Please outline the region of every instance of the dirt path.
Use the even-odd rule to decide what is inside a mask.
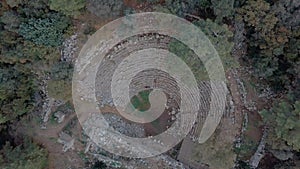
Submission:
[[[26,135],[32,138],[34,142],[39,144],[47,149],[49,158],[48,169],[63,169],[71,167],[74,168],[83,168],[84,164],[78,153],[73,152],[79,152],[84,150],[84,145],[80,143],[80,142],[76,140],[74,146],[76,150],[70,150],[64,153],[62,150],[63,145],[58,143],[57,141],[59,134],[69,123],[71,121],[76,118],[76,114],[74,113],[67,117],[61,124],[56,124],[54,125],[48,124],[49,127],[46,129],[41,129],[39,125],[36,124],[36,122],[31,121],[30,124],[23,124],[19,123],[17,128],[16,135]],[[81,133],[80,125],[78,124],[74,128],[79,131],[77,133]],[[77,138],[81,138],[76,134],[72,137]]]

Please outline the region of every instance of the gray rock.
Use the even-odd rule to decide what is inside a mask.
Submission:
[[[64,113],[60,111],[59,111],[55,113],[54,116],[57,120],[58,123],[62,123],[64,121],[65,117],[65,113]]]

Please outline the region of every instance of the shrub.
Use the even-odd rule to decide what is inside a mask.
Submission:
[[[61,12],[64,14],[68,16],[74,16],[79,15],[81,9],[85,7],[85,0],[50,0],[49,3],[50,9]]]
[[[69,27],[70,22],[67,18],[62,16],[58,14],[53,14],[48,17],[43,19],[39,18],[40,19],[32,18],[27,21],[29,22],[23,22],[20,26],[19,30],[19,34],[25,38],[25,39],[33,42],[38,45],[52,46],[52,47],[61,45],[63,41],[63,35],[64,31]]]

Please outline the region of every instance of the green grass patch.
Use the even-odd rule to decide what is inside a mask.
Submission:
[[[205,67],[203,63],[200,58],[195,55],[194,54],[194,53],[189,47],[182,43],[176,40],[174,40],[170,42],[169,47],[170,52],[174,53],[177,56],[184,62],[187,64],[187,65],[191,70],[195,77],[195,78],[198,82],[201,81],[205,81],[209,80],[209,78]],[[171,71],[177,72],[175,71],[182,71],[179,69],[180,70],[176,70],[179,68],[172,66],[170,67],[175,69]]]
[[[150,94],[152,90],[144,90],[146,91],[142,91],[137,94],[139,95],[136,95],[131,98],[131,102],[135,109],[139,110],[139,111],[143,112],[149,109],[151,105],[150,106],[149,98],[149,94]]]

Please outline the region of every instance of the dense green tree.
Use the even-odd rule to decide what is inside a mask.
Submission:
[[[300,151],[300,135],[298,134],[300,131],[300,101],[296,101],[292,103],[285,101],[281,101],[281,102],[277,104],[277,103],[273,105],[273,106],[269,111],[265,110],[261,111],[261,115],[262,115],[264,120],[269,127],[271,128],[270,141],[272,146],[276,145],[276,141],[278,143],[277,144],[283,141],[284,142],[294,150]],[[281,147],[277,146],[273,148],[279,149],[285,147],[281,145]]]
[[[220,57],[222,61],[225,70],[230,70],[228,69],[239,67],[238,62],[231,56],[231,51],[233,47],[233,43],[230,39],[232,38],[233,34],[230,30],[229,32],[227,25],[219,25],[208,19],[206,20],[201,20],[194,23],[206,34],[206,35],[214,46]],[[169,50],[176,55],[182,59],[191,69],[196,79],[201,81],[209,79],[208,75],[202,62],[193,52],[193,51],[183,44],[176,40],[173,40],[169,45]]]
[[[81,9],[83,9],[85,6],[85,0],[49,0],[49,3],[50,9],[64,13],[66,15],[70,15],[75,16],[79,14]]]
[[[87,9],[92,13],[100,17],[104,18],[115,17],[120,16],[125,9],[125,6],[123,0],[87,0]]]
[[[5,169],[43,169],[47,167],[47,154],[46,150],[45,150],[34,143],[28,139],[25,139],[24,143],[15,147],[12,147],[10,143],[8,141],[1,151],[0,152],[0,168]]]
[[[29,22],[23,22],[20,26],[19,30],[19,34],[25,38],[25,39],[33,42],[38,45],[53,46],[59,46],[62,44],[63,40],[63,35],[64,31],[69,27],[70,22],[67,18],[62,16],[58,14],[54,14],[46,18],[43,19],[39,18],[40,19],[32,18],[27,21]]]
[[[6,66],[0,63],[0,120],[0,124],[13,120],[17,117],[26,113],[32,110],[34,106],[34,100],[33,95],[36,90],[33,76],[31,75],[31,71],[27,68],[19,66]]]
[[[299,27],[300,18],[299,1],[291,0],[277,0],[271,8],[274,12],[275,13],[277,18],[281,21],[284,26],[289,27]]]
[[[255,32],[252,36],[256,37],[250,37],[251,41],[249,45],[256,48],[260,50],[261,54],[261,58],[264,59],[264,57],[271,57],[274,55],[279,55],[283,53],[283,49],[281,48],[284,44],[288,42],[287,36],[289,35],[289,31],[283,27],[277,27],[278,20],[271,8],[270,4],[262,0],[252,0],[247,2],[245,6],[239,10],[238,10],[241,15],[248,26],[251,29]]]
[[[18,28],[20,24],[20,19],[16,12],[12,11],[8,11],[4,13],[0,18],[0,23],[1,21],[4,25],[4,28],[9,31],[16,32],[17,32]]]
[[[22,5],[22,1],[24,0],[6,0],[6,2],[11,8],[16,7],[18,7],[21,3]]]
[[[249,0],[242,8],[238,10],[239,16],[247,25],[249,53],[246,60],[253,66],[255,73],[254,75],[259,78],[265,79],[273,88],[280,91],[281,90],[289,88],[294,82],[297,73],[292,71],[296,65],[295,63],[299,62],[299,45],[299,29],[294,29],[293,25],[287,26],[286,18],[282,17],[278,18],[275,10],[272,10],[272,6],[267,2],[263,0]]]
[[[3,52],[1,59],[0,57],[0,62],[12,64],[23,63],[21,64],[27,63],[31,65],[29,66],[33,66],[32,69],[39,70],[43,70],[44,67],[47,70],[46,68],[53,63],[58,61],[60,58],[60,53],[58,49],[58,48],[53,47],[49,47],[38,45],[35,44],[29,41],[26,41],[22,43],[24,44],[19,44],[13,47],[9,48],[10,49],[5,48],[1,51]]]
[[[33,64],[37,66],[36,63],[41,64],[42,61],[45,64],[51,65],[56,62],[59,61],[60,57],[60,52],[58,48],[56,47],[49,47],[45,46],[37,45],[31,42],[25,40],[24,45],[22,48],[22,53],[24,58],[29,61]],[[45,65],[40,65],[43,66]]]
[[[223,63],[225,70],[227,70],[231,68],[235,68],[239,66],[237,61],[233,58],[231,54],[233,46],[234,45],[232,41],[233,35],[233,33],[229,30],[227,25],[226,24],[220,25],[216,23],[209,19],[205,20],[200,20],[194,23],[206,34],[206,35],[214,46],[218,53]]]
[[[33,18],[45,18],[52,14],[52,11],[51,13],[47,4],[48,0],[22,0],[21,4],[16,10],[20,17],[24,21],[28,21],[28,19]]]
[[[166,0],[166,5],[168,9],[169,9],[171,13],[176,14],[179,16],[180,16],[184,17],[185,15],[188,11],[188,6],[185,5],[188,4],[180,0]]]
[[[5,55],[6,52],[13,49],[19,44],[22,42],[22,38],[19,37],[17,33],[8,31],[7,30],[4,30],[0,31],[0,36],[1,36],[0,40],[0,44],[1,54],[4,55]]]
[[[236,0],[184,0],[186,1],[180,0],[166,0],[164,7],[168,9],[168,13],[176,14],[177,15],[181,17],[191,16],[191,15],[196,18],[211,19],[217,22],[218,23],[222,23],[224,18],[228,19],[232,18],[235,11],[234,7],[235,1]],[[161,11],[165,12],[165,10],[161,10],[163,6],[157,6],[154,8],[159,10],[157,11]]]
[[[187,13],[188,14],[191,14],[195,12],[200,5],[200,1],[201,2],[204,3],[202,5],[206,4],[207,1],[203,0],[198,1],[192,0],[188,0],[184,1],[180,0],[166,0],[165,3],[166,7],[168,8],[170,12],[177,15],[181,17],[185,17]]]
[[[234,44],[232,40],[233,38],[233,32],[231,32],[226,24],[218,24],[209,19],[204,20],[200,19],[200,20],[194,22],[194,24],[200,28],[206,35],[214,46],[223,62],[223,67],[224,65],[225,70],[227,70],[231,68],[236,68],[240,65],[238,63],[231,54]],[[203,3],[206,4],[206,2],[202,1],[188,1],[184,2],[179,0],[168,0],[170,1],[166,1],[167,8],[160,6],[156,9],[157,11],[176,14],[180,16],[186,13],[191,12],[188,8],[195,8]],[[171,43],[171,47],[170,49],[175,51],[175,53],[180,53],[180,56],[184,56],[184,58],[188,58],[186,57],[190,53],[184,54],[181,53],[186,51],[182,45],[178,44]],[[199,74],[203,74],[203,70],[200,70]],[[181,52],[180,52],[176,49],[181,49]],[[183,5],[187,3],[189,5]],[[222,17],[221,18],[225,17],[225,15]],[[194,68],[196,63],[193,66]],[[197,65],[198,67],[199,70],[199,65]],[[182,7],[184,6],[185,8]]]
[[[63,61],[59,62],[55,64],[53,64],[51,69],[49,73],[50,73],[50,76],[52,80],[67,80],[71,81],[72,80],[73,72],[73,65],[71,63]]]
[[[107,167],[107,165],[101,161],[96,161],[91,168],[92,169],[106,169]]]
[[[209,8],[211,5],[211,0],[199,0],[198,3],[199,1],[199,6],[204,9],[207,8]]]
[[[11,121],[13,121],[18,117],[30,111],[34,108],[34,94],[36,93],[35,76],[34,72],[39,73],[49,69],[53,63],[59,61],[60,57],[60,52],[57,46],[61,44],[63,40],[64,32],[70,24],[70,20],[63,16],[48,9],[47,0],[31,0],[17,1],[11,0],[9,5],[14,8],[7,7],[5,3],[1,8],[0,13],[3,13],[0,19],[0,87],[0,123],[2,124]]]
[[[223,18],[231,18],[233,16],[234,12],[234,0],[211,0],[211,6],[213,9],[214,13],[216,16],[216,20],[218,23],[222,23]]]
[[[250,0],[246,2],[246,4],[240,9],[238,9],[238,13],[246,14],[242,16],[248,25],[252,25],[258,27],[255,29],[264,29],[264,26],[263,26],[267,21],[268,25],[265,25],[267,29],[268,28],[272,28],[277,21],[277,20],[273,14],[275,14],[271,11],[270,10],[270,4],[267,2],[263,0]],[[271,18],[273,19],[269,20],[267,20]]]

